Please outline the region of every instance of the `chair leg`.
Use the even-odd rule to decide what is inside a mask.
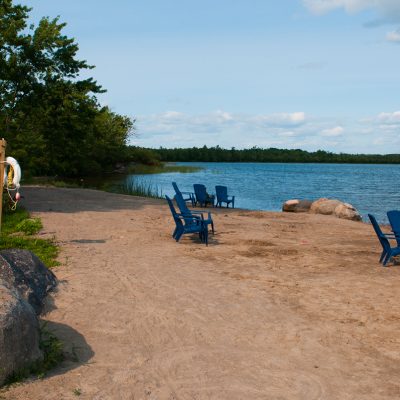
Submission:
[[[172,235],[173,238],[175,238],[178,228],[176,227]]]
[[[386,254],[386,252],[387,251],[383,250],[379,260],[379,261],[381,264]]]
[[[178,242],[182,236],[184,232],[182,231],[184,230],[179,230],[176,235],[175,238],[176,242]]]
[[[383,261],[383,266],[387,266],[386,265],[390,260],[392,258],[391,253],[387,253]]]

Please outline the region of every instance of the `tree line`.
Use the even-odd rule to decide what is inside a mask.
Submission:
[[[212,147],[202,146],[204,147],[180,148],[168,148],[150,149],[135,147],[131,147],[129,151],[136,152],[142,151],[151,159],[152,156],[155,161],[159,160],[167,162],[266,162],[301,163],[345,163],[400,164],[400,154],[390,154],[386,155],[372,154],[356,154],[336,153],[320,150],[313,152],[297,149],[286,149],[268,148],[266,149],[255,147],[248,149],[225,149],[218,146]]]

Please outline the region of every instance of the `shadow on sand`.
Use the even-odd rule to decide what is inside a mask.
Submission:
[[[89,363],[94,354],[92,349],[83,336],[79,332],[67,325],[60,323],[41,319],[41,323],[46,325],[46,328],[60,340],[63,344],[63,350],[64,360],[58,366],[47,373],[45,377],[51,377],[66,373],[68,371]]]

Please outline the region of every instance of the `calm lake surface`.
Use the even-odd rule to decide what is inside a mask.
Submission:
[[[400,165],[331,164],[303,164],[267,163],[177,163],[177,165],[200,166],[202,170],[192,173],[165,173],[161,174],[137,176],[137,178],[158,188],[162,193],[170,196],[174,194],[171,182],[176,181],[181,191],[193,191],[193,183],[200,183],[205,184],[209,193],[215,193],[215,185],[224,185],[228,187],[228,194],[235,194],[235,207],[256,210],[269,210],[276,211],[281,210],[283,202],[289,199],[307,199],[314,200],[321,197],[335,198],[350,203],[357,208],[366,221],[368,213],[374,214],[381,223],[387,222],[386,211],[400,208]],[[130,175],[126,179],[133,179]]]

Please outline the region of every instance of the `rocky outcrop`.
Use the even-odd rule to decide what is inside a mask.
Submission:
[[[57,281],[55,276],[40,260],[36,255],[29,251],[17,249],[5,250],[0,252],[0,277],[9,288],[17,290],[21,297],[27,301],[39,315],[43,307],[43,302],[48,292],[56,287]]]
[[[282,207],[282,211],[289,212],[308,212],[318,214],[329,215],[333,215],[340,218],[356,221],[360,221],[363,219],[359,213],[351,204],[342,202],[336,199],[321,198],[315,201],[305,200],[299,200],[295,199],[286,201]]]
[[[4,384],[5,380],[11,375],[31,366],[34,363],[42,359],[42,353],[39,348],[39,340],[40,336],[38,320],[35,312],[28,302],[25,301],[17,291],[10,288],[0,280],[0,385]]]
[[[284,203],[282,207],[282,211],[289,212],[297,212],[295,213],[303,212],[307,212],[309,211],[312,204],[312,201],[308,200],[304,200],[292,199],[294,200],[289,200]]]

